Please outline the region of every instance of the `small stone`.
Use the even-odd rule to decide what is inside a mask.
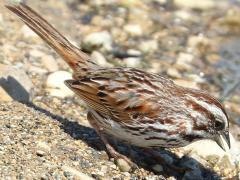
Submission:
[[[113,67],[113,65],[107,62],[105,58],[101,53],[97,51],[93,51],[93,53],[91,55],[91,60],[92,60],[100,66],[103,67]]]
[[[154,0],[160,4],[166,4],[168,1],[169,0]]]
[[[48,73],[49,72],[45,69],[35,66],[34,66],[30,64],[29,64],[27,68],[27,71],[33,73],[34,74],[38,74],[43,75]]]
[[[189,12],[184,10],[181,10],[177,11],[174,13],[176,17],[184,20],[190,20],[191,19],[193,15]]]
[[[128,49],[127,52],[128,55],[135,56],[139,57],[142,56],[142,52],[135,49]]]
[[[108,171],[108,166],[103,165],[101,168],[101,173],[102,171],[103,175],[107,173]]]
[[[53,72],[58,71],[59,68],[57,63],[55,59],[54,60],[53,56],[49,55],[45,55],[41,57],[42,64],[47,68],[49,72]]]
[[[136,6],[140,3],[139,2],[138,0],[123,0],[125,1],[120,1],[121,5],[126,7],[131,8],[134,6]]]
[[[123,159],[117,159],[116,163],[119,168],[122,172],[129,172],[131,170],[131,166]]]
[[[132,175],[128,172],[123,172],[122,174],[126,177],[130,177]]]
[[[48,180],[49,179],[47,175],[48,174],[44,174],[42,175],[41,176],[41,180]]]
[[[141,36],[143,33],[141,26],[138,24],[128,24],[123,27],[124,31],[125,31],[131,35],[132,36]]]
[[[198,48],[200,45],[203,46],[208,47],[210,43],[208,38],[203,36],[204,35],[199,35],[197,36],[191,36],[188,38],[188,42],[187,43],[188,47],[194,48]]]
[[[167,73],[167,75],[173,78],[181,78],[182,77],[178,70],[174,68],[168,68]]]
[[[135,68],[140,66],[141,62],[141,58],[135,57],[130,57],[128,58],[124,58],[124,60],[123,60],[127,67],[134,67]]]
[[[191,63],[193,59],[194,58],[192,54],[185,53],[181,52],[178,57],[176,63],[174,64],[174,68],[175,67],[179,70],[190,70],[191,68],[190,62]]]
[[[103,46],[106,50],[110,50],[112,49],[111,45],[112,43],[112,39],[110,33],[107,31],[101,31],[103,32],[98,32],[92,33],[88,35],[84,38],[82,46],[84,49],[91,50],[97,47],[99,47]]]
[[[47,153],[49,153],[51,150],[50,146],[45,142],[37,142],[37,149],[38,149]]]
[[[36,58],[40,58],[46,55],[43,53],[43,52],[36,49],[34,49],[30,51],[29,54],[31,57]]]
[[[148,41],[144,41],[140,43],[139,48],[142,52],[147,53],[148,53],[158,50],[158,42],[155,40],[146,40]]]
[[[204,78],[201,77],[201,75],[193,74],[188,74],[185,76],[188,80],[198,83],[204,83],[205,82]]]
[[[174,2],[176,5],[177,6],[181,8],[187,8],[196,9],[205,10],[213,8],[218,4],[215,1],[211,0],[203,0],[199,1],[185,0],[174,0]]]
[[[4,147],[0,145],[0,151],[4,151],[6,149]]]
[[[111,163],[110,168],[116,170],[117,168],[118,167],[114,164],[112,164]],[[240,163],[239,166],[240,168]]]
[[[26,73],[21,69],[18,69],[11,66],[0,64],[0,84],[1,88],[7,93],[1,92],[6,95],[2,98],[6,100],[12,100],[8,97],[7,97],[6,93],[13,99],[22,102],[29,102],[30,98],[30,93],[32,86],[33,86],[31,81],[28,77]]]
[[[97,171],[96,174],[101,177],[102,177],[106,174],[105,173],[101,171]]]
[[[37,150],[36,153],[37,155],[41,157],[46,155],[46,152],[45,152],[41,150]]]
[[[167,180],[176,180],[176,178],[172,176],[170,177],[168,177]]]
[[[78,179],[85,180],[94,180],[94,179],[78,170],[68,166],[62,166],[62,170],[64,171],[64,175],[67,177],[73,176]]]
[[[163,171],[163,167],[159,164],[157,164],[153,166],[152,169],[157,172],[162,172]]]
[[[63,173],[66,178],[70,180],[71,179],[73,179],[73,174],[72,176],[71,172],[67,171],[64,171]]]
[[[229,154],[225,154],[217,164],[220,168],[225,169],[234,169],[234,165],[235,166]]]
[[[214,163],[218,162],[218,161],[227,153],[223,151],[214,141],[210,140],[200,140],[202,141],[197,141],[187,146],[183,147],[184,152],[190,156],[192,155],[190,154],[196,154],[201,157]]]
[[[50,74],[47,79],[46,84],[46,90],[51,94],[49,95],[61,98],[70,97],[74,95],[73,91],[70,90],[64,83],[65,79],[66,80],[72,79],[72,74],[68,72],[64,71],[57,71],[55,72]]]

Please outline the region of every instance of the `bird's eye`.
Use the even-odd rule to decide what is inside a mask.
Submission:
[[[225,125],[224,122],[222,122],[218,120],[216,120],[215,123],[215,128],[217,131],[224,130]]]

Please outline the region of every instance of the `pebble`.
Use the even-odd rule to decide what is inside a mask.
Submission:
[[[208,47],[210,44],[210,40],[206,37],[202,35],[198,35],[196,36],[190,36],[188,39],[187,46],[193,48],[199,48],[199,45],[206,47]]]
[[[30,92],[33,86],[31,81],[27,75],[22,69],[18,69],[11,66],[0,64],[0,85],[2,89],[1,90],[1,95],[0,100],[4,100],[11,101],[11,99],[22,102],[28,102],[30,99]]]
[[[185,76],[188,80],[199,83],[204,83],[205,81],[206,80],[202,77],[200,76],[202,75],[192,74],[188,74]]]
[[[183,10],[179,10],[177,11],[173,14],[177,17],[175,18],[179,18],[185,20],[190,20],[194,17],[191,16],[193,16],[190,12]]]
[[[220,160],[217,164],[221,169],[234,169],[235,164],[233,162],[231,158],[230,154],[225,154]]]
[[[158,42],[155,40],[147,40],[142,42],[141,42],[139,46],[139,48],[142,52],[146,53],[150,53],[155,51],[158,50]]]
[[[40,151],[42,151],[46,153],[49,153],[51,150],[50,146],[45,142],[37,142],[36,148]]]
[[[70,90],[64,83],[65,80],[72,79],[72,74],[68,72],[64,71],[58,71],[51,73],[47,78],[46,85],[46,89],[49,93],[52,96],[61,98],[70,97],[74,95],[73,91]]]
[[[124,31],[125,31],[131,35],[132,36],[141,36],[143,33],[143,31],[140,25],[138,24],[128,24],[123,27]]]
[[[161,4],[165,4],[169,1],[167,0],[154,0],[157,2]]]
[[[41,157],[46,155],[46,152],[45,152],[41,150],[37,150],[36,153],[37,155]]]
[[[101,173],[102,171],[103,175],[107,173],[108,171],[108,167],[104,165],[101,167]]]
[[[116,163],[120,170],[120,171],[125,172],[129,172],[131,170],[131,166],[123,159],[117,159]]]
[[[138,50],[134,49],[128,49],[127,52],[128,55],[135,56],[139,57],[142,56],[142,52]]]
[[[113,0],[97,0],[96,4],[92,2],[90,7],[88,2],[84,3],[84,7],[76,3],[76,9],[81,11],[80,16],[76,16],[72,21],[79,20],[80,24],[76,23],[76,28],[81,30],[80,36],[86,32],[96,31],[98,29],[107,29],[111,31],[111,35],[106,31],[110,37],[110,42],[106,38],[99,44],[90,47],[100,46],[106,49],[112,46],[112,41],[127,49],[134,47],[141,51],[141,54],[148,54],[152,57],[152,52],[157,52],[149,61],[149,65],[154,67],[154,71],[158,73],[167,71],[168,75],[175,78],[182,79],[181,74],[190,67],[190,71],[194,70],[191,64],[195,63],[190,61],[171,67],[176,57],[176,53],[183,51],[195,56],[199,59],[199,45],[206,47],[211,47],[206,55],[207,61],[214,64],[221,59],[218,52],[219,40],[227,40],[224,38],[219,38],[224,30],[211,26],[210,31],[203,35],[194,35],[201,31],[203,25],[204,27],[213,24],[208,20],[215,16],[219,19],[221,14],[215,13],[222,10],[217,6],[222,1],[208,0],[199,1],[185,0],[175,0],[169,3],[167,0],[155,0],[152,2],[133,0],[124,0],[117,3],[126,4],[111,8],[112,12],[106,13],[104,8],[109,9],[107,5],[111,5]],[[37,179],[38,178],[46,179],[55,174],[58,179],[86,179],[85,176],[81,178],[73,174],[97,172],[104,173],[112,178],[118,179],[165,179],[157,175],[153,175],[152,171],[145,168],[142,171],[134,173],[121,173],[116,165],[106,159],[101,159],[91,153],[86,153],[84,149],[90,146],[85,139],[91,143],[92,132],[88,134],[82,139],[81,134],[85,134],[85,130],[80,129],[72,122],[64,121],[64,128],[58,126],[61,122],[53,121],[52,118],[31,108],[30,109],[19,103],[16,107],[17,102],[1,103],[1,109],[0,114],[1,121],[0,130],[3,137],[9,136],[9,145],[4,145],[5,150],[0,152],[4,153],[2,157],[2,161],[7,163],[1,165],[1,170],[2,178],[9,179],[15,177],[19,178],[22,172],[21,178]],[[40,39],[36,34],[20,21],[13,21],[12,17],[8,16],[9,12],[3,10],[0,15],[0,30],[4,49],[0,50],[0,60],[6,64],[16,64],[23,61],[24,52],[34,48],[28,40],[34,38]],[[30,55],[34,68],[30,69],[38,74],[34,75],[32,80],[38,84],[46,77],[48,72],[54,72],[59,71],[58,67],[67,67],[64,61],[53,61],[53,56],[48,53],[39,51],[43,48],[36,48]],[[216,169],[223,172],[226,177],[231,171],[231,161],[234,152],[229,152],[221,157],[213,155],[205,155],[206,160],[198,154],[193,152],[189,155],[202,164],[206,168],[210,168],[206,175],[211,174],[213,169],[207,161],[216,162]],[[63,105],[65,109],[73,109],[77,104],[51,101],[53,99],[46,97],[48,101],[40,94],[41,98],[37,101],[45,100],[40,104],[49,103],[53,106],[46,109],[57,114]],[[200,170],[194,164],[194,162],[189,161],[185,163],[191,166],[195,166],[193,171],[189,171],[182,175],[177,174],[176,177],[165,177],[169,180],[174,180],[180,176],[185,179],[201,179],[200,175]],[[39,155],[43,155],[50,151],[57,142],[58,147],[51,156],[44,158],[50,161],[58,167],[56,169],[50,168],[41,162],[42,158],[38,158],[32,162],[31,159],[36,156],[36,148]],[[72,16],[68,8],[63,1],[52,2],[56,9],[56,13],[61,15],[61,12],[65,12],[63,18],[67,21],[68,17]],[[75,108],[75,111],[67,111],[65,115],[70,118],[69,121],[83,119],[82,114],[79,114],[79,110]],[[103,66],[108,66],[106,60],[99,51],[91,56],[96,58],[96,62]],[[191,87],[201,80],[196,76],[180,82],[188,87]],[[12,98],[5,89],[0,86],[0,99],[4,98],[1,94],[1,90],[7,100],[11,102]],[[214,2],[216,8],[211,11],[205,12],[183,9],[190,8],[206,10],[212,8],[211,2]],[[233,3],[223,9],[231,13],[233,8],[237,9]],[[234,108],[230,108],[230,111],[234,111],[239,114],[238,100]],[[82,16],[87,16],[88,22],[83,25],[81,20]],[[20,38],[18,33],[14,33],[14,27],[11,26],[20,27]],[[76,137],[69,138],[68,132],[72,134],[72,129],[76,133]],[[80,161],[83,157],[87,162],[84,169]],[[115,37],[112,32],[112,24],[117,31]],[[239,148],[235,147],[235,151],[236,155],[235,160],[239,154]],[[15,46],[15,40],[20,40],[21,46]],[[161,166],[155,165],[155,169],[161,173]],[[207,145],[205,151],[210,150],[211,152],[212,147]],[[75,141],[81,142],[81,145],[76,147]],[[131,59],[130,63],[137,64],[141,60],[134,62]],[[192,26],[200,21],[199,27]],[[177,5],[177,8],[171,9],[172,5]],[[234,25],[237,20],[229,22]],[[21,120],[16,119],[19,116],[23,116]],[[188,31],[181,31],[182,28],[188,29]],[[208,73],[208,68],[212,69],[209,65],[205,72]],[[23,167],[27,171],[20,172]],[[163,48],[158,52],[158,46]],[[157,61],[158,66],[151,61]],[[14,41],[7,41],[7,37]],[[57,63],[55,67],[50,63]],[[66,167],[61,169],[62,163]],[[99,12],[92,11],[97,8]],[[41,85],[39,91],[42,95]],[[77,134],[75,128],[80,130]],[[34,6],[38,6],[37,0],[36,2]],[[160,54],[161,60],[154,60],[159,58]],[[188,74],[184,73],[184,79]],[[201,142],[198,147],[202,148]],[[113,16],[117,15],[118,20]],[[1,15],[5,18],[1,20]],[[64,28],[59,30],[64,32]],[[6,42],[11,44],[6,46]],[[26,131],[26,135],[21,133]],[[87,128],[86,133],[90,132]],[[215,24],[218,26],[218,20]],[[20,65],[18,69],[23,68]],[[13,151],[18,153],[12,154]],[[137,37],[140,35],[145,37]],[[46,58],[44,56],[51,55]],[[227,101],[232,101],[232,98]],[[75,163],[72,163],[73,158]],[[135,38],[128,38],[132,36]],[[163,41],[165,39],[170,41]],[[221,167],[225,168],[223,171]],[[126,178],[124,176],[130,176]]]
[[[141,62],[141,58],[137,57],[130,57],[128,58],[124,58],[123,61],[126,65],[127,67],[131,67],[135,68],[140,66]]]
[[[62,166],[62,170],[64,171],[64,174],[66,177],[73,176],[78,179],[85,180],[94,180],[93,178],[85,174],[78,170],[68,166],[63,165],[65,166]]]
[[[33,74],[37,74],[42,75],[46,74],[49,72],[47,70],[40,67],[34,66],[30,64],[28,65],[27,66],[27,71]]]
[[[132,8],[132,7],[137,5],[139,2],[138,0],[123,0],[125,1],[120,1],[121,5],[126,6],[124,7]]]
[[[237,148],[239,149],[239,147],[236,147],[235,143],[234,142],[233,136],[230,133],[230,139],[232,147],[233,146],[230,150],[227,150],[226,152],[221,149],[214,141],[208,140],[203,140],[195,142],[185,147],[183,147],[184,151],[184,153],[193,158],[194,159],[198,159],[200,158],[201,159],[197,161],[201,162],[206,161],[213,165],[214,165],[215,170],[216,168],[223,169],[231,169],[233,170],[235,166],[234,165],[234,159],[237,159],[236,155],[233,153],[236,151],[232,150],[231,152],[231,149]],[[203,163],[203,165],[205,164],[206,166],[206,163]],[[195,157],[198,156],[197,158]]]
[[[182,76],[178,70],[172,67],[170,67],[169,69],[168,67],[167,74],[167,75],[173,78],[181,78]]]
[[[90,34],[85,37],[82,44],[82,48],[90,50],[94,49],[94,48],[103,46],[105,50],[111,50],[112,48],[111,43],[112,45],[112,39],[110,33],[107,31],[104,31],[100,32],[95,32]]]
[[[92,60],[100,66],[103,67],[113,67],[113,65],[107,62],[105,58],[101,53],[97,51],[93,51],[91,55],[91,60]]]
[[[176,178],[172,176],[165,179],[169,180],[176,180]]]
[[[181,8],[189,8],[194,9],[207,10],[213,8],[217,5],[217,2],[216,2],[212,0],[203,0],[199,1],[185,0],[175,0],[174,2],[176,6],[180,7]]]
[[[49,55],[45,55],[41,57],[42,64],[43,64],[46,69],[50,72],[54,72],[59,70],[59,68],[57,62],[53,57],[54,56]]]
[[[163,167],[159,164],[157,164],[153,166],[152,169],[157,172],[158,172],[158,173],[163,171]]]
[[[34,58],[40,58],[44,56],[47,56],[41,51],[36,49],[32,49],[34,50],[29,51],[29,55]]]
[[[205,159],[213,157],[215,158],[215,157],[219,158],[223,157],[225,153],[214,141],[210,140],[200,140],[202,141],[197,141],[183,148],[185,152],[188,152],[190,154],[194,154],[194,153]],[[202,148],[199,148],[200,147]]]
[[[189,70],[191,69],[191,65],[189,64],[193,61],[193,57],[194,58],[192,54],[185,53],[181,52],[178,57],[175,64],[173,65],[179,70],[183,70],[181,71],[185,70]]]

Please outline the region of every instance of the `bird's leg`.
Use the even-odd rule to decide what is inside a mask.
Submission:
[[[99,127],[99,126],[96,122],[96,121],[93,116],[89,111],[87,117],[91,125],[95,130],[104,144],[107,150],[107,151],[111,157],[113,157],[115,161],[119,159],[122,159],[126,161],[131,167],[135,169],[136,167],[136,165],[127,157],[121,154],[115,150],[113,146],[109,143],[107,138],[105,136],[103,128]]]

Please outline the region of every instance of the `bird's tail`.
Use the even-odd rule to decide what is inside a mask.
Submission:
[[[35,32],[54,49],[68,64],[73,70],[78,70],[80,65],[81,68],[90,68],[89,66],[93,65],[93,64],[90,60],[89,56],[73,45],[51,25],[37,13],[32,9],[28,6],[22,3],[17,3],[19,4],[10,5],[6,5],[6,7],[21,18],[23,22]]]

